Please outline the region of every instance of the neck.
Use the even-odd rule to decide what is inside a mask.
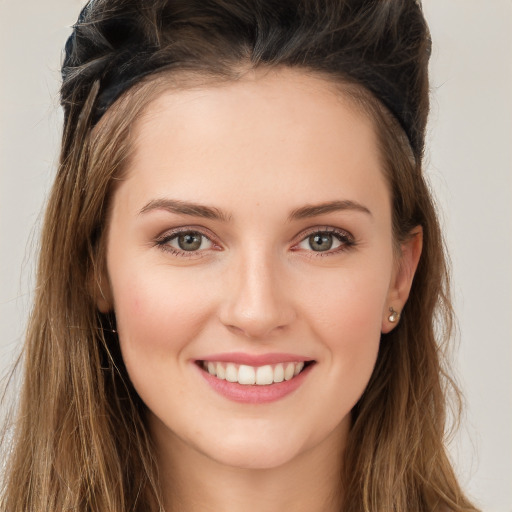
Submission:
[[[292,460],[278,467],[265,469],[252,469],[238,468],[224,465],[195,450],[176,437],[163,446],[158,441],[160,475],[166,512],[211,512],[221,510],[225,512],[254,512],[258,511],[275,512],[286,510],[297,512],[339,512],[342,507],[341,476],[343,449],[344,442],[348,433],[348,428],[343,425],[344,433],[337,429],[331,434],[338,437],[337,450],[333,450],[333,439],[326,439],[321,445],[299,455]]]

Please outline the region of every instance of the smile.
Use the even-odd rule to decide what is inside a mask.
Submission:
[[[211,375],[221,380],[225,380],[232,383],[237,383],[243,385],[267,386],[272,384],[290,380],[299,375],[310,362],[290,362],[259,366],[252,366],[241,364],[210,361],[199,361],[201,367]]]
[[[280,400],[293,393],[301,387],[308,377],[316,364],[316,361],[303,356],[283,353],[261,354],[260,355],[231,352],[206,356],[193,361],[200,375],[213,391],[227,399],[240,403],[251,404],[263,404]]]

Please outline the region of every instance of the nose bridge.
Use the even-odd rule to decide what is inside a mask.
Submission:
[[[225,325],[252,338],[262,338],[270,335],[274,330],[286,327],[294,319],[294,312],[292,304],[285,288],[285,275],[281,259],[269,248],[259,247],[252,250],[248,248],[239,254],[230,269],[230,276],[224,298],[221,319]]]

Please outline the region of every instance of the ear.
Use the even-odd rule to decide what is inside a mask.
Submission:
[[[105,287],[105,281],[98,280],[96,284],[97,291],[95,296],[97,307],[100,312],[105,314],[111,312],[113,308],[112,300],[111,299],[110,286],[107,282]]]
[[[401,312],[409,296],[413,280],[421,255],[423,243],[423,231],[421,226],[417,226],[409,233],[409,237],[400,246],[400,254],[396,261],[383,313],[382,324],[382,333],[388,333],[396,326],[397,322],[389,319],[392,312],[390,308],[397,313]]]
[[[104,314],[111,312],[113,309],[113,300],[110,283],[105,262],[102,262],[94,266],[89,285],[93,299],[99,311]]]

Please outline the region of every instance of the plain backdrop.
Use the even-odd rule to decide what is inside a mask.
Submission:
[[[430,25],[434,44],[431,65],[431,92],[432,108],[428,132],[427,174],[439,200],[442,219],[452,260],[455,305],[459,321],[458,349],[455,355],[455,363],[466,400],[466,412],[461,430],[450,446],[462,484],[485,512],[512,512],[512,4],[512,0],[424,0],[424,10]],[[83,2],[79,0],[0,0],[0,362],[0,375],[5,373],[19,350],[32,295],[34,267],[42,209],[56,168],[62,114],[58,105],[59,69],[62,47]]]

